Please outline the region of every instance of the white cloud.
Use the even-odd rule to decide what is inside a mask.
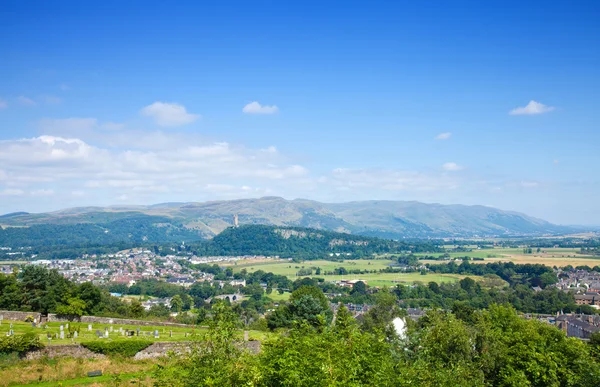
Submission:
[[[121,130],[125,128],[125,125],[121,123],[109,122],[107,122],[100,125],[100,127],[101,129],[111,131],[116,131]]]
[[[540,183],[536,181],[521,181],[520,184],[521,187],[526,188],[536,188],[540,186]]]
[[[194,114],[188,113],[185,107],[182,105],[174,103],[154,102],[154,103],[145,107],[141,110],[141,114],[152,118],[157,125],[165,127],[174,127],[189,124],[197,120],[201,116]]]
[[[55,192],[51,189],[39,189],[30,192],[30,195],[35,196],[49,196],[54,195]]]
[[[8,105],[6,101],[2,99],[0,99],[0,109],[4,109],[8,107]]]
[[[56,96],[50,95],[44,95],[40,97],[43,102],[50,105],[54,105],[62,103],[62,99]]]
[[[524,107],[518,107],[514,109],[509,112],[510,115],[536,115],[546,113],[554,110],[554,107],[545,105],[541,103],[532,100]]]
[[[71,89],[70,88],[67,84],[63,83],[64,84],[60,84],[59,87],[62,91],[66,91]]]
[[[435,138],[435,140],[446,140],[450,138],[451,137],[451,133],[449,132],[439,133]]]
[[[446,171],[458,171],[464,169],[463,167],[459,165],[454,162],[447,162],[442,165],[442,169]]]
[[[0,196],[20,196],[24,194],[24,191],[19,189],[2,189],[4,190],[0,190]]]
[[[22,105],[29,106],[35,106],[36,104],[36,102],[29,98],[24,96],[21,96],[17,97],[17,102]]]
[[[256,101],[249,103],[243,107],[242,111],[245,113],[252,114],[273,114],[278,112],[278,107],[275,105],[261,105],[259,102]]]

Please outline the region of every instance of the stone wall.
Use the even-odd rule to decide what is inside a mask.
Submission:
[[[39,350],[29,352],[24,356],[28,360],[36,360],[44,357],[51,358],[63,357],[84,358],[105,358],[105,355],[95,353],[84,347],[78,344],[70,344],[66,345],[51,345]],[[190,342],[156,342],[137,353],[134,357],[135,360],[154,358],[165,356],[170,352],[178,354],[189,353],[192,343]],[[249,341],[242,343],[241,347],[254,354],[260,352],[261,348],[261,341]]]
[[[24,357],[28,360],[36,360],[44,357],[53,358],[62,357],[85,358],[105,358],[105,355],[101,354],[97,354],[82,346],[77,344],[71,344],[69,345],[51,345],[39,350],[28,352]]]
[[[151,345],[143,350],[137,353],[134,357],[135,360],[139,360],[144,359],[161,357],[166,355],[170,352],[173,352],[177,354],[180,354],[189,352],[191,347],[189,342],[156,342]]]
[[[10,311],[0,310],[0,316],[3,316],[3,319],[6,320],[21,321],[25,321],[26,318],[30,316],[37,320],[39,322],[41,317],[41,313],[31,312],[26,312]]]

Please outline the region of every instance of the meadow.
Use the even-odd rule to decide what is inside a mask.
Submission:
[[[249,273],[259,270],[285,276],[291,279],[298,278],[296,274],[300,269],[307,268],[320,268],[322,272],[332,271],[337,268],[343,267],[348,270],[379,270],[390,266],[394,261],[387,259],[363,259],[361,260],[345,260],[341,262],[322,260],[305,261],[301,263],[280,260],[276,261],[255,263],[249,262],[239,265],[234,265],[234,272],[238,272],[245,268]],[[372,286],[392,286],[399,283],[430,282],[454,282],[459,280],[465,276],[450,274],[429,274],[422,275],[419,273],[378,273],[335,275],[314,274],[314,269],[312,277],[324,278],[327,281],[352,280],[363,280]]]
[[[532,254],[524,254],[522,248],[496,248],[492,249],[474,250],[470,252],[453,252],[449,253],[451,258],[456,258],[468,256],[474,258],[483,258],[483,261],[472,261],[472,263],[507,262],[513,262],[517,264],[541,264],[552,267],[556,266],[561,267],[569,265],[575,266],[586,265],[592,267],[600,264],[600,257],[588,255],[580,254],[579,249],[573,248],[544,248],[538,253],[534,248]],[[418,256],[425,256],[429,255],[438,256],[443,254],[438,253],[436,254],[415,254]],[[440,263],[440,261],[428,260],[424,260],[423,263]]]

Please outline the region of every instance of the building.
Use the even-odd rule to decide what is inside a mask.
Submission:
[[[583,305],[600,306],[600,294],[596,292],[587,292],[583,294],[577,294],[574,296],[576,304],[579,305]]]

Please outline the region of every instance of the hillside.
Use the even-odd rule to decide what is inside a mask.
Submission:
[[[104,225],[133,218],[162,227],[166,224],[170,224],[184,234],[190,232],[195,236],[207,238],[214,236],[233,224],[233,214],[238,214],[240,224],[257,224],[306,227],[394,239],[407,238],[452,237],[494,237],[555,235],[573,232],[572,228],[556,225],[519,213],[481,206],[447,205],[400,201],[366,201],[343,203],[322,203],[305,199],[287,200],[277,197],[265,197],[258,199],[251,199],[194,203],[171,203],[143,206],[83,207],[42,214],[16,213],[0,217],[0,226],[15,226],[91,224]]]
[[[280,256],[288,258],[302,257],[304,259],[318,259],[326,257],[332,253],[337,253],[346,258],[359,258],[373,254],[394,253],[409,251],[417,252],[426,251],[441,251],[440,248],[425,241],[411,244],[404,242],[336,232],[298,227],[283,227],[260,225],[244,225],[236,228],[230,227],[212,239],[203,243],[192,244],[187,247],[197,255],[212,256],[262,255],[271,256]]]

